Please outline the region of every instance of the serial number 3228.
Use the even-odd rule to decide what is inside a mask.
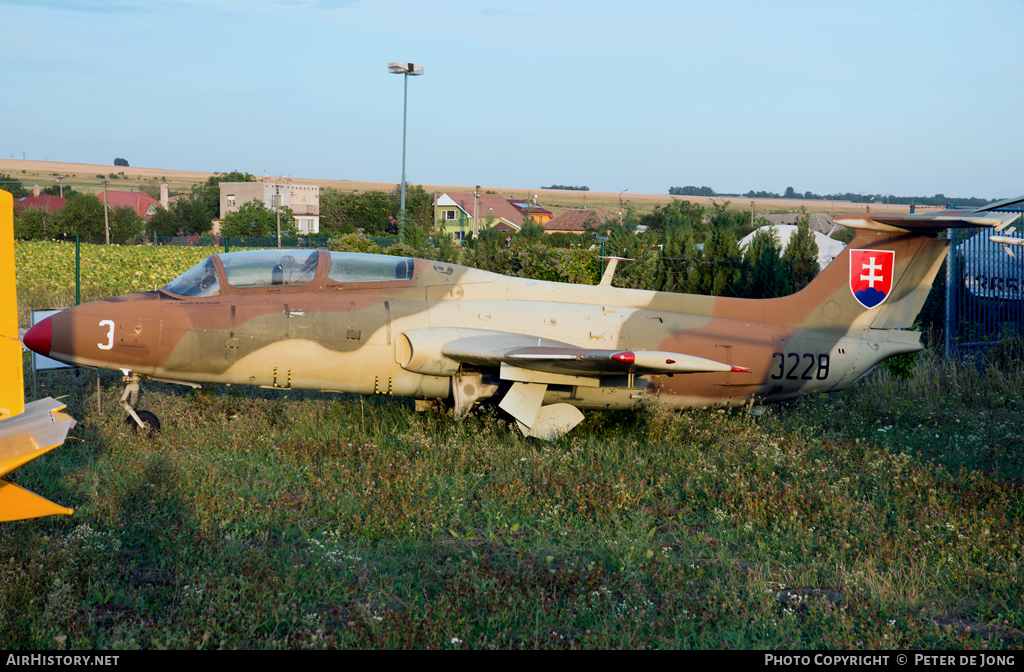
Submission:
[[[817,354],[809,353],[788,353],[774,352],[773,360],[777,358],[778,362],[777,366],[773,363],[772,368],[771,379],[780,380],[784,378],[788,380],[825,380],[829,375],[830,357],[828,353]],[[816,366],[816,372],[812,374]]]

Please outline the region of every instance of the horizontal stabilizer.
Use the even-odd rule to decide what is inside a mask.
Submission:
[[[906,231],[926,234],[952,228],[990,227],[997,231],[1003,230],[1020,217],[1020,213],[957,209],[907,215],[876,213],[864,213],[844,215],[833,218],[836,223],[853,228],[890,232]]]
[[[1002,231],[1020,217],[1020,212],[998,212],[998,210],[1019,209],[1024,203],[1024,196],[993,203],[973,209],[956,208],[939,211],[910,214],[864,213],[845,215],[833,218],[835,222],[852,228],[866,229],[891,232],[896,231],[909,231],[925,233],[954,228],[991,227],[996,231]]]
[[[7,522],[34,518],[52,515],[73,515],[73,510],[55,504],[44,498],[14,484],[0,477],[0,522]]]
[[[60,411],[65,408],[65,404],[50,398],[25,404],[25,412],[0,421],[0,477],[33,460],[63,443],[68,433],[75,425],[74,419]],[[56,514],[71,514],[72,510],[59,506],[23,489],[4,479],[0,478],[0,521],[18,520]]]

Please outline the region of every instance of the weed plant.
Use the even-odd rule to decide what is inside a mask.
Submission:
[[[161,417],[164,432],[151,440],[131,432],[116,404],[121,391],[117,375],[101,372],[103,414],[96,413],[96,375],[66,371],[41,374],[43,396],[64,396],[79,424],[66,444],[12,474],[17,483],[75,510],[75,515],[9,523],[0,526],[0,649],[157,648],[663,648],[874,649],[1019,648],[1024,642],[1024,580],[1022,576],[1022,370],[980,369],[925,357],[909,382],[879,371],[844,393],[811,397],[773,407],[760,417],[741,412],[669,410],[654,402],[638,412],[592,413],[572,433],[552,444],[524,438],[493,408],[460,420],[440,408],[417,414],[408,400],[213,386],[203,390],[147,383],[141,405]]]

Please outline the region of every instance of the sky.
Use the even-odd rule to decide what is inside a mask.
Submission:
[[[411,183],[537,188],[554,184],[583,185],[600,192],[665,193],[672,186],[708,186],[721,193],[753,190],[874,193],[996,198],[1024,195],[1024,0],[757,1],[673,2],[390,0],[0,0],[5,31],[0,47],[6,77],[0,96],[0,157],[107,164],[124,157],[132,166],[398,183],[402,177],[403,77],[388,72],[389,61],[422,63],[425,75],[408,78],[407,179]]]

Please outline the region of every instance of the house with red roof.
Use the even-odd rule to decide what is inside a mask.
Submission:
[[[145,192],[139,191],[120,191],[106,190],[106,201],[109,207],[127,207],[133,209],[143,220],[148,220],[161,209],[160,202]],[[104,192],[99,192],[96,197],[102,202],[104,198]]]
[[[67,200],[58,196],[47,194],[37,194],[14,199],[13,209],[15,215],[20,217],[25,210],[43,210],[51,214],[55,213],[63,208]]]
[[[524,217],[523,213],[502,196],[498,194],[478,194],[470,193],[445,193],[438,197],[436,204],[436,211],[444,232],[452,233],[456,240],[460,242],[487,228],[513,233],[520,230]]]
[[[513,198],[507,199],[510,204],[519,211],[523,218],[532,217],[535,223],[543,225],[550,221],[554,216],[551,211],[538,205],[536,201],[536,196],[532,202],[528,199],[517,199]]]
[[[452,233],[458,242],[479,233],[485,228],[511,233],[519,231],[527,217],[532,217],[537,224],[545,225],[553,216],[553,212],[528,199],[506,198],[499,194],[485,194],[448,192],[441,195],[436,202],[436,213],[441,226],[445,232]]]
[[[596,227],[608,220],[618,221],[617,217],[601,209],[590,209],[584,208],[567,210],[542,225],[547,233],[564,232],[582,234],[588,226]]]

